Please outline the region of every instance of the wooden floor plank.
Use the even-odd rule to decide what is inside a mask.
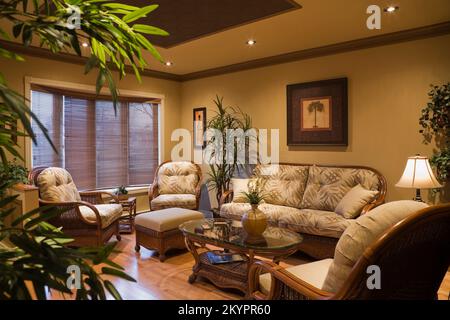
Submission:
[[[243,297],[238,291],[222,290],[203,280],[198,280],[193,284],[189,284],[187,280],[191,272],[194,260],[190,253],[186,251],[179,251],[170,257],[163,263],[159,262],[153,251],[142,248],[139,254],[134,252],[134,235],[124,235],[116,248],[122,252],[112,255],[112,260],[125,268],[126,272],[137,280],[137,284],[116,278],[110,278],[124,299],[139,300],[171,299],[202,300],[229,300],[242,299]],[[441,287],[438,292],[439,299],[447,300],[450,292],[450,270],[443,281]],[[297,265],[308,262],[308,258],[300,254],[296,254],[280,264],[286,266]],[[62,298],[55,293],[51,298],[56,299]]]

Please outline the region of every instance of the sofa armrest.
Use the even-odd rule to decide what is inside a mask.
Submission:
[[[284,286],[288,287],[299,294],[305,299],[310,300],[324,300],[332,298],[332,293],[327,292],[313,286],[302,280],[291,273],[287,272],[284,268],[272,262],[266,261],[258,261],[251,266],[249,272],[249,294],[254,298],[258,300],[272,300],[281,298],[281,292]],[[259,290],[259,277],[262,271],[270,273],[271,277],[271,287],[267,295],[263,293]]]
[[[365,214],[376,207],[382,205],[384,202],[384,198],[378,198],[365,205],[362,210],[360,215],[364,215]]]
[[[83,201],[77,202],[59,202],[47,201],[40,199],[39,201],[40,205],[50,205],[66,211],[61,214],[64,216],[64,220],[68,221],[73,220],[71,217],[75,211],[76,217],[84,223],[90,225],[96,225],[101,229],[101,221],[100,214],[98,210],[95,206],[88,202]],[[96,217],[96,221],[94,222],[86,220],[81,213],[79,209],[80,206],[85,206],[91,209],[94,213]]]
[[[219,209],[223,204],[227,203],[230,203],[232,201],[234,192],[232,191],[234,190],[228,190],[224,192],[223,192],[220,199],[219,204]]]
[[[105,203],[102,196],[104,195],[114,200],[115,203],[119,203],[119,200],[117,196],[112,193],[104,191],[84,191],[79,193],[82,200],[83,201],[88,202],[92,204],[103,204]]]

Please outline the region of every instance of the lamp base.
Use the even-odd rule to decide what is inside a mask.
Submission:
[[[425,202],[422,200],[421,193],[420,189],[416,189],[416,194],[414,198],[413,199],[414,201],[421,202]]]

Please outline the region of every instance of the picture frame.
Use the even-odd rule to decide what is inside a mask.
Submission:
[[[288,85],[286,89],[287,99],[287,146],[318,145],[343,146],[348,146],[348,82],[347,78],[338,78],[336,79],[324,80],[311,82]]]
[[[206,109],[205,107],[202,107],[198,108],[194,108],[193,111],[193,137],[194,147],[199,148],[205,148],[206,146],[206,142],[204,138],[204,133],[206,130]]]

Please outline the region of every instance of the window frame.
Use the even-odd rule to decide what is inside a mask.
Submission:
[[[32,84],[34,84],[62,90],[75,91],[82,93],[95,94],[96,90],[94,85],[89,85],[77,83],[30,77],[25,77],[24,82],[24,95],[26,99],[26,103],[29,108],[31,108],[31,90]],[[164,152],[164,115],[165,95],[155,93],[130,90],[124,90],[120,89],[120,95],[123,97],[148,98],[150,102],[155,99],[160,101],[158,109],[158,164],[162,163]],[[23,139],[25,165],[28,170],[32,170],[32,142],[30,137],[18,137]],[[108,89],[102,88],[100,95],[109,95]],[[143,187],[149,186],[149,184],[139,186]]]

